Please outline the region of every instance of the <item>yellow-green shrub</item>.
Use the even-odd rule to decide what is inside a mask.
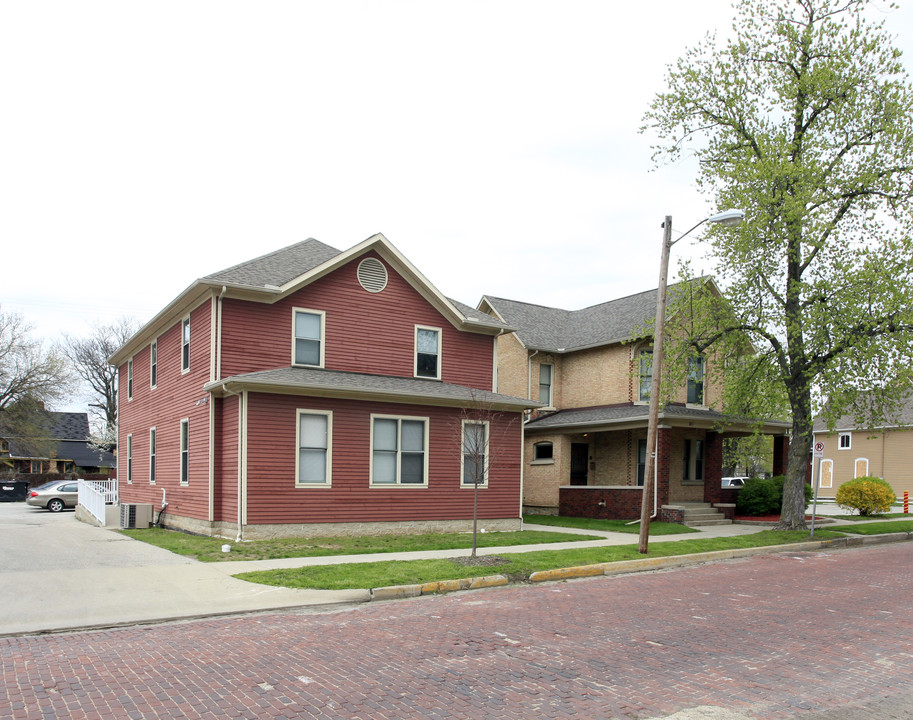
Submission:
[[[835,499],[842,508],[857,510],[861,516],[868,516],[887,512],[895,500],[895,493],[889,484],[881,478],[869,476],[864,476],[844,483],[838,488]]]

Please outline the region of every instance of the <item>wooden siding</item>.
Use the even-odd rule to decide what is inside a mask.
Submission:
[[[249,395],[247,447],[247,520],[249,524],[294,523],[416,521],[472,518],[473,489],[460,486],[460,411],[445,408],[271,395],[253,393]],[[369,488],[370,454],[370,417],[372,413],[429,418],[428,487]],[[494,423],[490,434],[495,462],[491,469],[488,488],[479,489],[479,518],[518,518],[520,497],[520,457],[522,428],[519,414],[504,414]],[[295,487],[297,409],[332,410],[332,487]]]
[[[133,434],[133,483],[120,482],[121,502],[151,503],[157,508],[161,505],[164,489],[169,512],[204,520],[209,518],[209,395],[201,389],[210,378],[211,323],[211,301],[207,299],[191,312],[190,369],[185,373],[181,371],[181,317],[157,338],[157,385],[153,390],[150,385],[150,345],[146,346],[134,356],[133,399],[127,399],[127,371],[125,362],[119,369],[119,447],[127,448],[126,435]],[[189,419],[188,485],[180,485],[180,424],[184,418]],[[156,485],[149,484],[149,429],[156,427]]]
[[[441,380],[488,390],[492,389],[494,346],[492,336],[458,331],[404,279],[374,252],[353,260],[335,271],[272,305],[225,298],[222,311],[222,378],[254,371],[290,366],[292,362],[293,308],[299,308],[326,312],[325,368],[335,370],[405,377],[414,376],[414,336],[416,324],[442,329]],[[359,285],[356,275],[359,262],[369,256],[377,257],[387,268],[389,276],[387,287],[381,293],[369,293]]]
[[[824,442],[825,447],[823,459],[832,461],[832,487],[820,487],[819,497],[833,498],[839,486],[855,477],[857,461],[866,459],[868,466],[868,475],[883,478],[889,483],[897,496],[902,497],[904,491],[913,494],[913,430],[901,428],[870,432],[865,430],[840,431],[832,434],[816,433],[815,440]],[[849,449],[839,449],[839,435],[843,432],[851,432],[851,445]]]
[[[238,468],[238,424],[240,399],[236,396],[220,399],[214,399],[215,406],[214,437],[214,486],[213,519],[217,522],[237,522]]]

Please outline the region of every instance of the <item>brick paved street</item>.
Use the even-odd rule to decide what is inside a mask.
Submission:
[[[654,718],[685,711],[676,718],[913,718],[913,641],[913,542],[828,552],[770,555],[667,572],[498,589],[369,605],[326,614],[273,614],[70,634],[0,639],[0,718],[341,718],[367,720],[414,718]]]

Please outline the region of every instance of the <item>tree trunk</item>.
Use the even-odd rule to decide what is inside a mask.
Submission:
[[[806,508],[805,490],[808,460],[813,440],[813,423],[811,415],[811,403],[808,391],[800,391],[797,397],[792,394],[793,424],[790,435],[790,442],[781,510],[781,518],[777,528],[788,530],[806,530],[805,512]]]

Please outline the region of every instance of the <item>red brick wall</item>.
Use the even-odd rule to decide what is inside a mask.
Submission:
[[[622,488],[580,487],[560,487],[559,492],[559,515],[563,516],[608,519],[639,519],[641,511],[642,487]]]

